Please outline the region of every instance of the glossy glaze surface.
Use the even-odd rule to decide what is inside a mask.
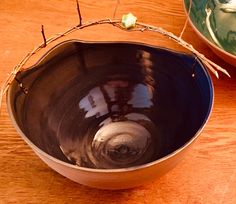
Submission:
[[[0,203],[59,203],[103,204],[107,203],[118,204],[155,204],[160,203],[169,204],[178,203],[182,204],[231,203],[236,204],[236,127],[236,72],[234,67],[227,64],[213,53],[196,34],[188,23],[183,39],[189,42],[199,51],[210,59],[229,71],[231,78],[220,75],[220,80],[212,77],[215,93],[214,105],[210,119],[201,134],[181,162],[172,170],[158,179],[154,179],[149,183],[137,188],[115,191],[108,191],[89,188],[74,182],[57,173],[40,160],[30,147],[22,139],[17,132],[7,111],[7,106],[4,98],[0,120]],[[53,34],[63,31],[78,22],[75,1],[59,0],[27,0],[19,2],[19,0],[1,1],[0,24],[1,39],[0,54],[1,67],[0,72],[0,81],[4,80],[6,76],[19,61],[24,56],[36,45],[42,42],[42,37],[40,33],[41,24],[45,25],[45,33],[48,38]],[[137,16],[139,21],[162,27],[176,34],[180,33],[186,19],[186,15],[183,6],[183,0],[130,0],[121,2],[118,8],[116,17],[120,18],[123,14],[130,12]],[[131,33],[120,31],[112,26],[96,26],[84,31],[79,31],[68,37],[73,39],[110,41],[119,40],[144,42],[153,45],[170,48],[174,50],[185,51],[167,38],[147,32],[140,33],[136,32]],[[107,0],[96,1],[80,0],[81,10],[84,22],[93,19],[101,19],[105,17],[112,17],[115,1]],[[50,47],[33,57],[30,63],[34,64]],[[141,174],[134,174],[135,180],[141,178]],[[161,171],[158,167],[153,175]],[[85,178],[83,173],[80,178]],[[104,178],[106,174],[100,176]]]
[[[19,88],[12,89],[11,100],[13,111],[19,126],[26,136],[38,147],[45,152],[60,160],[83,167],[102,169],[112,169],[132,167],[151,162],[170,154],[191,140],[205,122],[209,115],[212,103],[212,85],[205,71],[194,57],[144,45],[124,43],[82,43],[74,41],[68,41],[57,46],[44,57],[39,64],[25,72],[21,72],[17,77],[28,88],[28,94],[24,94]]]
[[[236,56],[236,0],[193,0],[190,15],[191,20],[194,25],[200,33],[206,37],[209,41],[213,43],[219,48],[235,56]],[[188,9],[190,0],[185,0],[186,11]]]

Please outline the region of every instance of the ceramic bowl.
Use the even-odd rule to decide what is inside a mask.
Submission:
[[[195,31],[206,44],[220,57],[227,62],[236,67],[236,0],[192,0],[192,5],[189,18],[189,22]],[[184,7],[187,14],[188,12],[189,4],[190,0],[184,0]]]
[[[15,127],[22,137],[41,159],[56,171],[74,181],[92,187],[107,189],[118,189],[129,188],[145,184],[157,178],[171,169],[181,160],[183,155],[198,136],[206,123],[211,111],[213,100],[213,89],[211,80],[208,73],[200,61],[195,56],[174,52],[166,49],[138,43],[120,42],[83,42],[76,40],[71,40],[59,44],[42,57],[36,65],[18,73],[15,80],[10,86],[7,96],[8,111]],[[24,90],[19,86],[18,82],[22,83]]]

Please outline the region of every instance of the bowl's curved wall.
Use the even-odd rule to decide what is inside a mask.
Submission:
[[[16,76],[28,90],[28,94],[23,93],[16,81],[12,83],[8,92],[8,110],[15,126],[23,138],[46,163],[60,173],[73,180],[86,185],[103,188],[120,188],[133,187],[160,175],[173,167],[181,157],[183,150],[192,143],[205,125],[211,111],[213,100],[213,90],[212,83],[207,71],[196,57],[142,44],[123,42],[94,43],[80,42],[76,40],[71,40],[58,45],[51,50],[34,66],[20,73]],[[125,130],[124,125],[137,129],[123,133],[114,127],[115,123]],[[106,135],[101,137],[97,135],[98,129],[102,130],[102,134],[118,132],[116,136],[110,138]],[[137,175],[141,178],[136,180],[132,175]],[[109,128],[104,130],[104,126]]]

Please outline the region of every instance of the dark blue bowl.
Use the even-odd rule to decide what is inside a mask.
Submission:
[[[210,77],[202,63],[194,56],[168,50],[139,43],[119,42],[83,42],[75,40],[71,40],[62,43],[50,50],[35,66],[18,73],[16,77],[28,91],[25,93],[15,80],[8,91],[8,106],[11,117],[17,129],[25,140],[46,163],[60,173],[80,183],[96,187],[111,188],[132,187],[144,183],[143,179],[132,182],[132,175],[123,177],[107,180],[105,174],[112,178],[114,172],[130,172],[151,167],[156,168],[157,172],[153,174],[149,172],[149,177],[145,177],[146,182],[173,167],[179,159],[178,154],[191,144],[204,127],[211,112],[213,101],[213,89]],[[96,183],[81,180],[81,172],[88,174],[87,178],[91,177],[90,173],[96,173],[100,176]],[[158,172],[159,168],[163,168],[167,170]]]

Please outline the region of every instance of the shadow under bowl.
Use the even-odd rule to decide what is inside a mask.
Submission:
[[[189,16],[189,21],[192,27],[197,34],[212,50],[216,54],[225,61],[231,64],[231,65],[236,66],[236,2],[233,0],[232,1],[226,0],[192,0],[192,4]],[[190,0],[183,0],[183,2],[186,14],[188,13],[189,8]]]
[[[18,73],[15,80],[10,86],[7,96],[8,111],[15,127],[23,138],[41,159],[56,171],[74,181],[92,187],[107,189],[118,189],[135,187],[151,181],[170,170],[181,160],[183,155],[202,130],[208,119],[212,108],[213,100],[213,89],[211,80],[208,73],[198,59],[193,56],[139,43],[119,42],[83,42],[76,40],[70,40],[57,45],[42,57],[36,65]],[[25,89],[19,86],[20,81]]]

